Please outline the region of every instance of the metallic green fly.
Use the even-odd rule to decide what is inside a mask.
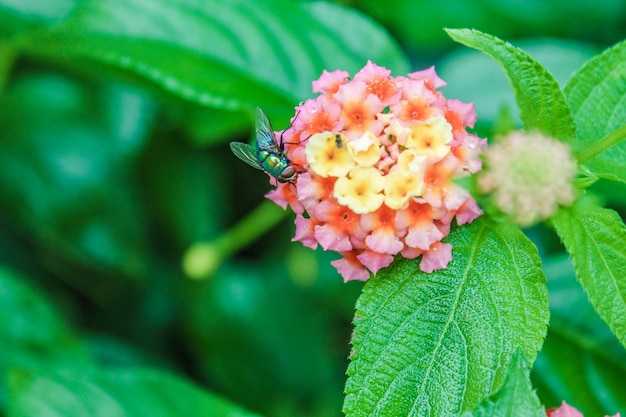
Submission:
[[[255,128],[256,140],[254,146],[245,143],[237,142],[230,142],[231,151],[240,159],[255,168],[266,172],[282,183],[293,181],[297,175],[297,171],[290,163],[285,153],[283,143],[279,144],[277,142],[272,127],[268,118],[261,108],[257,108]]]

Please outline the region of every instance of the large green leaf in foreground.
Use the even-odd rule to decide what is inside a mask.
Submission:
[[[353,342],[354,350],[349,367],[344,410],[348,416],[456,416],[465,410],[470,410],[502,384],[509,359],[519,347],[527,358],[534,358],[543,341],[549,316],[547,290],[536,249],[515,226],[495,223],[483,216],[472,224],[455,229],[446,240],[453,245],[453,258],[448,268],[429,274],[421,272],[415,260],[399,259],[368,282],[357,304]]]
[[[484,401],[472,412],[465,412],[462,417],[546,417],[545,408],[541,406],[540,402],[532,388],[529,376],[529,370],[521,353],[517,351],[511,361],[507,375],[504,383],[498,392],[488,399]]]

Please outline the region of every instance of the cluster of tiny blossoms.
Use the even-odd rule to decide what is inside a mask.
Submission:
[[[478,180],[479,189],[485,193],[491,193],[496,206],[510,217],[518,225],[526,227],[550,217],[561,207],[571,205],[577,196],[573,181],[578,172],[578,167],[568,145],[538,132],[529,132],[513,131],[493,144],[484,155],[486,170],[482,172]]]
[[[451,259],[451,245],[440,241],[448,235],[453,218],[459,225],[471,222],[482,213],[469,192],[452,182],[456,178],[481,170],[480,154],[486,146],[486,141],[466,131],[474,125],[476,117],[473,105],[446,99],[437,89],[445,84],[436,74],[434,68],[412,73],[405,77],[391,77],[388,69],[369,63],[351,79],[346,71],[324,72],[318,80],[313,82],[313,91],[322,94],[298,106],[290,128],[278,133],[284,144],[289,160],[300,173],[293,183],[280,184],[266,196],[284,208],[289,205],[297,215],[294,240],[314,249],[319,245],[324,249],[339,252],[343,258],[332,262],[345,280],[367,280],[370,275],[389,265],[397,254],[410,259],[422,256],[420,267],[425,273],[445,268]]]

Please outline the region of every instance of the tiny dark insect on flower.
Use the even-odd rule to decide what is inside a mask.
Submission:
[[[280,182],[284,183],[294,181],[298,172],[291,164],[284,151],[284,143],[277,143],[275,136],[274,131],[267,116],[262,109],[256,108],[255,137],[255,145],[238,142],[230,142],[231,151],[240,159],[249,165],[257,169],[265,171]]]
[[[335,137],[335,143],[338,149],[342,149],[344,145],[343,139],[342,138],[340,134],[336,134]]]

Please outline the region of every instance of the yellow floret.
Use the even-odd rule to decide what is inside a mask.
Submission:
[[[417,150],[420,155],[441,159],[449,153],[451,148],[449,145],[453,138],[451,125],[446,120],[443,116],[435,115],[429,119],[426,123],[415,123],[411,128],[412,132],[411,136],[407,139],[405,146]]]
[[[361,167],[357,166],[350,171],[347,177],[339,177],[334,186],[334,196],[340,204],[346,206],[359,215],[376,211],[383,204],[384,198],[382,191],[385,184],[385,180],[381,174],[376,168],[370,167]]]
[[[356,164],[351,154],[345,146],[337,146],[336,134],[332,132],[324,132],[313,135],[309,139],[305,148],[306,158],[311,170],[321,177],[341,177],[346,175]]]

